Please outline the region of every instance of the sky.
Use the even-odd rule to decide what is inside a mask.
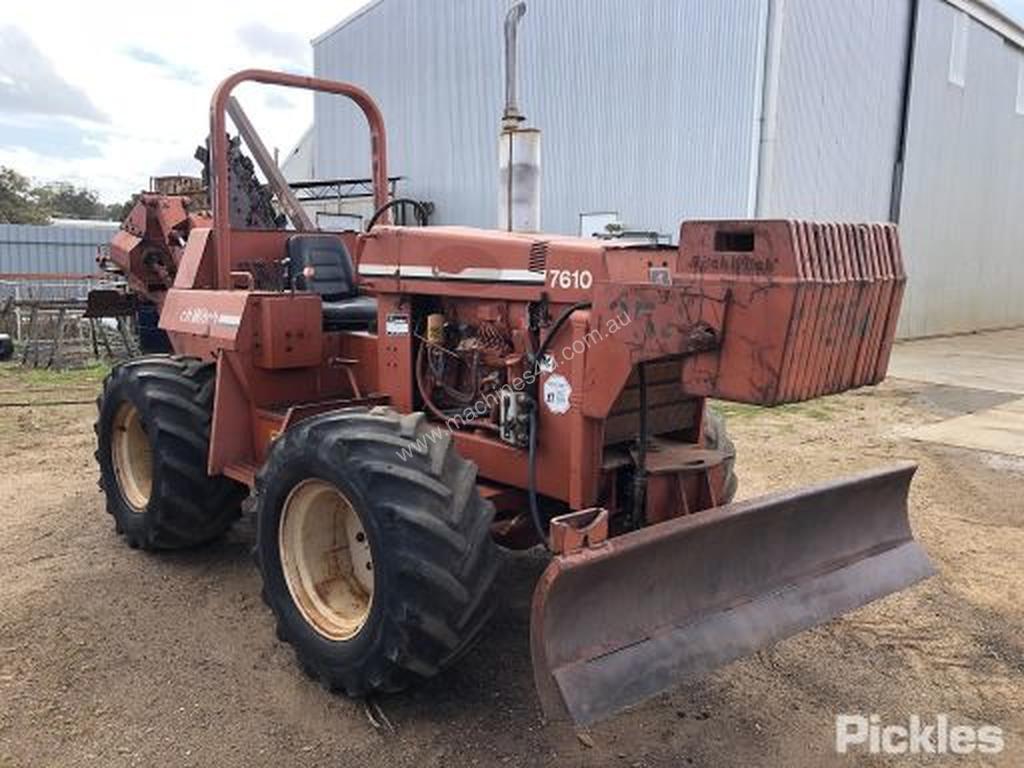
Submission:
[[[107,1],[2,0],[0,7],[0,165],[9,166],[40,183],[61,180],[96,189],[104,202],[121,202],[148,185],[149,176],[176,174],[198,175],[200,168],[192,154],[208,133],[208,104],[214,88],[223,77],[242,68],[262,67],[312,75],[312,39],[363,5],[365,0],[296,1],[249,0],[245,2],[178,0],[172,3]],[[234,92],[269,148],[278,147],[284,156],[312,121],[312,96],[307,92],[245,83]]]
[[[71,0],[3,0],[0,9],[0,165],[9,166],[40,183],[61,180],[96,189],[104,202],[121,202],[148,185],[149,176],[199,173],[199,165],[191,156],[208,132],[208,103],[214,87],[228,73],[252,66],[312,74],[312,39],[364,5],[364,0],[248,1],[244,3],[186,0],[166,3],[114,0],[87,2]],[[312,121],[312,97],[305,92],[247,84],[235,92],[268,147],[288,153]],[[1015,18],[1024,21],[1024,0],[999,0],[995,3]]]
[[[996,0],[992,3],[998,7],[1018,22],[1024,24],[1024,0]]]

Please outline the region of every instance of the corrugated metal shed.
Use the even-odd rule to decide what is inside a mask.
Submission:
[[[907,337],[966,331],[1024,323],[1024,109],[1018,109],[1018,94],[1024,74],[1024,53],[1001,35],[940,0],[920,0],[900,223],[909,277],[899,333]],[[960,55],[953,57],[953,47],[966,43]],[[963,39],[954,42],[957,29]]]
[[[282,175],[290,182],[308,181],[316,178],[314,168],[314,129],[311,125],[302,135],[294,147],[285,155],[280,164]]]
[[[898,211],[910,279],[898,334],[907,337],[1024,324],[1024,171],[1024,29],[983,0],[729,0],[652,0],[628,4],[611,0],[530,0],[520,37],[520,104],[532,125],[543,129],[543,230],[576,234],[581,213],[616,211],[627,225],[674,234],[682,218],[753,215],[883,221]],[[496,222],[496,138],[502,93],[501,23],[507,3],[496,0],[377,0],[313,42],[316,74],[362,84],[380,101],[388,125],[391,173],[406,175],[405,192],[437,204],[436,222],[493,226]],[[316,103],[316,172],[319,177],[368,173],[366,129],[353,108],[321,96]]]
[[[0,224],[0,274],[41,273],[56,273],[81,275],[97,273],[96,257],[97,246],[108,243],[120,225],[112,223],[100,223],[84,225],[68,225],[56,223],[49,225],[32,225]]]
[[[747,213],[760,98],[759,81],[766,0],[735,0],[726,4],[653,0],[626,6],[614,0],[595,0],[582,4],[560,0],[532,0],[521,28],[521,104],[530,124],[543,128],[542,227],[548,232],[577,233],[581,212],[615,210],[628,225],[675,234],[681,216],[735,216]],[[436,203],[435,221],[494,227],[497,217],[497,136],[502,105],[502,23],[506,5],[500,2],[390,0],[374,4],[313,44],[316,75],[351,81],[368,89],[381,104],[389,132],[390,173],[406,176],[405,193]],[[316,97],[316,175],[362,176],[368,173],[368,139],[356,109],[338,100]]]
[[[770,177],[758,207],[758,215],[847,220],[887,220],[890,214],[891,190],[900,129],[911,5],[905,0],[845,0],[839,3],[816,0],[783,0],[774,4],[781,16],[781,46],[778,73],[775,142],[764,150],[774,152]]]

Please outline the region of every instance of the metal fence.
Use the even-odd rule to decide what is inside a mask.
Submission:
[[[19,342],[23,340],[26,332],[29,313],[22,305],[37,300],[63,300],[79,302],[84,306],[89,291],[95,288],[111,288],[122,284],[120,280],[97,277],[93,279],[0,279],[0,308],[6,308],[9,300],[14,300],[9,312],[4,313],[1,331],[9,333]]]
[[[48,225],[0,224],[0,307],[6,308],[2,330],[10,333],[20,342],[25,335],[28,313],[22,305],[41,300],[64,300],[84,303],[90,289],[98,287],[109,287],[113,281],[99,271],[96,260],[98,249],[107,247],[120,225],[108,222],[57,221]]]

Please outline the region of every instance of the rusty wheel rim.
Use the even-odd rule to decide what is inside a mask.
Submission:
[[[149,502],[152,491],[152,463],[151,446],[140,415],[136,407],[131,402],[123,402],[114,415],[111,445],[111,455],[115,476],[123,499],[131,510],[136,513],[144,512]]]
[[[320,479],[308,479],[294,486],[284,503],[279,524],[278,539],[280,559],[285,580],[294,603],[304,618],[320,635],[335,641],[351,639],[362,629],[370,613],[374,588],[373,561],[368,539],[361,521],[349,499],[335,485]]]

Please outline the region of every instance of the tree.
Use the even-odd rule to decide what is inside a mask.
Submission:
[[[100,203],[98,194],[94,191],[84,187],[78,187],[68,182],[54,182],[38,188],[37,193],[44,204],[54,216],[67,218],[84,219],[95,219],[102,218],[106,215],[105,207]]]
[[[40,199],[39,190],[33,187],[29,179],[12,169],[0,166],[0,222],[19,224],[49,224],[49,212],[44,202]]]
[[[123,221],[137,201],[137,195],[122,203],[105,204],[100,201],[98,193],[86,187],[79,187],[70,182],[58,181],[36,186],[28,178],[9,168],[0,167],[0,223],[48,224],[51,217],[102,220]]]
[[[104,212],[104,217],[108,220],[120,222],[124,221],[135,205],[139,198],[138,194],[133,196],[123,203],[113,203],[103,206]]]

